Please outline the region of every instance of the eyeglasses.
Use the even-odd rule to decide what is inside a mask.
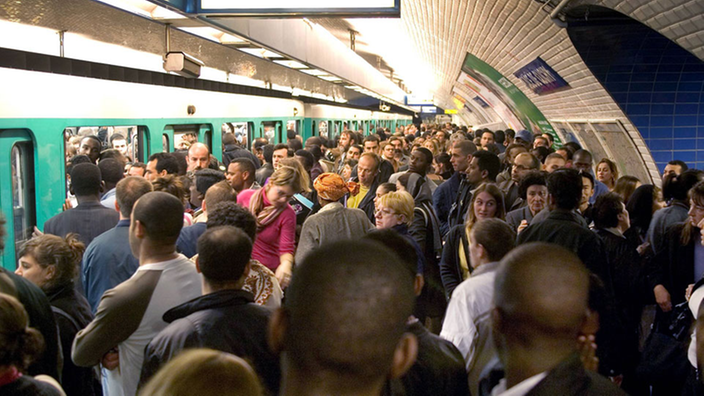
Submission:
[[[382,215],[380,216],[387,215],[393,215],[397,213],[392,210],[387,208],[382,208],[384,209],[379,209],[375,210],[375,216]]]

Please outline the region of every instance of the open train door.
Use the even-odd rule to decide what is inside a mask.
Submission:
[[[6,223],[4,227],[6,232],[2,254],[2,264],[6,269],[14,271],[19,258],[17,252],[24,242],[31,238],[33,229],[36,224],[35,183],[35,157],[34,143],[30,133],[24,130],[2,130],[0,136],[0,204]]]

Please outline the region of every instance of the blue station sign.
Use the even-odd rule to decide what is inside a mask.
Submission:
[[[568,83],[544,61],[539,57],[534,60],[517,71],[513,75],[521,80],[534,92],[539,95],[549,93],[561,89],[570,87]]]

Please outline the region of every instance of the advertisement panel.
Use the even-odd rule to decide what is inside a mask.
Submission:
[[[569,84],[542,59],[539,57],[514,73],[514,76],[520,79],[532,90],[539,95],[548,93],[565,88],[569,88]]]
[[[560,143],[559,138],[548,121],[534,104],[527,98],[523,92],[504,76],[492,67],[472,54],[468,53],[463,64],[460,80],[465,79],[464,74],[482,85],[509,110],[513,117],[509,116],[503,108],[497,109],[495,102],[482,95],[482,99],[490,105],[501,117],[509,125],[515,124],[516,118],[522,126],[512,129],[526,129],[535,133],[550,133],[554,138],[556,143]]]

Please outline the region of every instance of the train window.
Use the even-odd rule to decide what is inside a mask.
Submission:
[[[252,130],[250,127],[254,123],[240,122],[235,123],[224,123],[222,126],[223,139],[226,133],[233,133],[236,141],[239,146],[246,148],[250,148]]]
[[[196,124],[197,125],[185,125],[170,125],[166,128],[173,130],[174,140],[174,150],[181,151],[187,150],[190,146],[192,144],[198,141],[200,126]]]
[[[164,152],[168,152],[170,151],[170,147],[169,143],[170,143],[169,135],[165,133],[163,134],[162,135],[162,151]]]
[[[292,130],[294,131],[298,134],[300,134],[300,130],[299,126],[300,124],[300,120],[291,120],[287,121],[287,132],[288,130]]]
[[[75,155],[80,154],[86,154],[87,151],[82,152],[80,145],[82,139],[86,136],[95,136],[100,143],[99,152],[109,149],[115,149],[125,156],[128,161],[143,161],[146,153],[144,142],[147,139],[146,128],[141,126],[83,126],[81,127],[68,127],[63,130],[64,146],[64,150],[66,161]]]
[[[33,148],[31,142],[18,142],[12,147],[11,154],[12,191],[13,203],[13,220],[16,258],[18,261],[17,253],[22,244],[23,244],[32,237],[33,227],[36,225],[34,181],[34,169]]]
[[[320,121],[318,124],[319,137],[320,136],[321,136],[327,139],[328,137],[329,139],[328,128],[328,123],[325,121]]]
[[[270,144],[277,144],[277,122],[273,121],[266,121],[262,123],[263,127],[263,137],[267,139]]]

